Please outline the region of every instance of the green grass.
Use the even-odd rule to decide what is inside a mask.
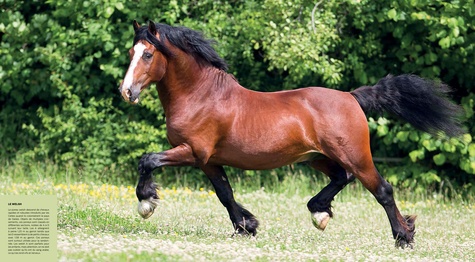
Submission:
[[[291,188],[300,188],[297,180],[286,182],[290,189],[280,188],[277,193],[267,189],[248,191],[238,189],[235,198],[257,216],[261,223],[257,237],[231,237],[232,227],[225,209],[219,202],[213,191],[207,189],[165,188],[160,191],[162,199],[154,215],[145,221],[136,212],[136,200],[133,187],[86,183],[54,183],[45,179],[22,183],[14,182],[3,179],[0,183],[0,194],[56,194],[58,198],[58,256],[61,261],[264,261],[394,261],[475,261],[475,205],[473,201],[461,200],[449,201],[438,194],[417,199],[409,194],[398,197],[398,204],[403,214],[418,214],[414,249],[395,249],[387,216],[374,198],[357,184],[352,185],[337,196],[333,204],[335,215],[323,233],[313,227],[305,205],[312,195],[304,191],[298,192]]]

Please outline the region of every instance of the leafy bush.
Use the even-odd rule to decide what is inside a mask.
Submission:
[[[49,159],[63,166],[74,166],[100,177],[114,171],[135,181],[135,164],[142,153],[168,149],[164,125],[165,120],[154,89],[150,89],[143,95],[141,105],[134,107],[122,102],[117,87],[128,65],[127,49],[132,45],[133,32],[131,22],[134,18],[143,23],[149,20],[192,27],[219,41],[215,48],[230,64],[230,70],[244,86],[261,91],[272,91],[312,85],[326,86],[348,91],[359,86],[373,84],[387,74],[413,73],[430,78],[438,78],[454,87],[455,100],[464,108],[468,134],[459,139],[433,138],[391,118],[370,118],[374,156],[387,161],[378,162],[379,171],[394,184],[410,188],[439,187],[448,181],[471,187],[475,184],[475,145],[473,141],[475,92],[473,88],[475,65],[475,6],[470,0],[451,4],[444,1],[383,1],[355,0],[318,2],[302,0],[282,1],[258,0],[244,1],[186,0],[125,2],[114,0],[58,1],[20,1],[6,0],[1,2],[0,25],[0,77],[2,81],[0,88],[0,155],[2,159],[27,158],[34,160]]]

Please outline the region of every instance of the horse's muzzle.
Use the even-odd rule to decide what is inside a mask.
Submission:
[[[123,88],[122,84],[119,88],[120,91],[122,96],[125,101],[133,104],[137,104],[139,101],[140,89],[134,93],[133,88]]]

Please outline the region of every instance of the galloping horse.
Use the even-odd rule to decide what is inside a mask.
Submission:
[[[313,224],[319,229],[324,230],[332,214],[331,203],[335,195],[356,178],[371,192],[387,213],[397,247],[412,247],[416,216],[402,216],[395,203],[392,186],[379,174],[372,160],[369,131],[365,111],[389,112],[410,123],[417,128],[436,135],[445,134],[455,136],[463,132],[458,119],[460,108],[447,99],[446,94],[449,90],[447,86],[412,75],[388,76],[380,80],[376,85],[361,87],[351,92],[345,92],[317,87],[311,87],[285,91],[262,93],[243,88],[231,74],[226,73],[227,64],[215,51],[208,40],[200,33],[184,27],[175,27],[151,22],[146,26],[141,26],[134,20],[133,25],[135,31],[134,44],[129,51],[131,62],[119,89],[123,98],[133,104],[137,104],[142,90],[155,82],[166,117],[167,136],[172,148],[163,152],[146,154],[142,157],[138,165],[139,177],[136,194],[139,201],[138,212],[144,218],[150,218],[158,204],[157,187],[152,178],[152,170],[165,166],[198,166],[210,180],[221,203],[226,207],[236,233],[255,235],[259,224],[254,215],[236,202],[223,165],[254,170],[271,169],[298,162],[306,162],[312,167],[328,176],[331,182],[309,201],[307,206],[311,214]]]

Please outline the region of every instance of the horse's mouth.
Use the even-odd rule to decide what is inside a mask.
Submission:
[[[136,94],[130,89],[124,89],[126,90],[122,90],[121,94],[123,99],[127,102],[134,105],[139,103],[139,100],[140,92],[136,93]]]
[[[139,97],[138,95],[136,96],[130,96],[126,98],[124,98],[126,102],[130,103],[131,104],[135,105],[139,103]]]
[[[130,102],[130,103],[134,105],[138,104],[139,102],[139,98],[137,98],[139,97],[135,98],[136,99],[132,101],[131,99]]]

